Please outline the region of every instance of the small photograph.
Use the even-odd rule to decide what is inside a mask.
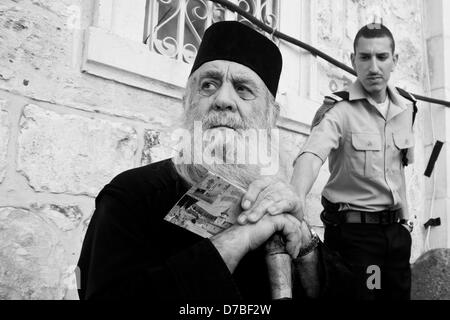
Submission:
[[[217,176],[209,176],[204,180],[203,180],[199,186],[192,191],[192,195],[203,200],[210,204],[212,204],[216,201],[218,196],[230,186],[223,186],[221,182],[221,178]]]
[[[209,173],[201,182],[191,188],[176,204],[165,218],[165,220],[184,228],[201,236],[208,238],[225,230],[233,225],[241,211],[241,201],[244,191],[228,182],[219,176]]]

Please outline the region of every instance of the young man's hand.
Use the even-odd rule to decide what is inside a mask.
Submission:
[[[242,199],[241,205],[244,210],[238,218],[238,223],[242,225],[249,223],[257,223],[264,215],[268,214],[273,216],[283,214],[289,214],[295,217],[299,220],[303,219],[304,200],[303,202],[296,193],[291,185],[277,179],[269,177],[264,177],[266,178],[259,179],[250,184],[248,190]]]

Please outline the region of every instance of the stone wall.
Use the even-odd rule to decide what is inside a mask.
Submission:
[[[80,72],[84,30],[90,25],[94,14],[94,0],[3,0],[0,6],[0,299],[77,299],[74,268],[80,252],[82,240],[94,208],[94,199],[103,186],[121,171],[167,158],[171,153],[170,132],[176,125],[182,110],[179,100],[135,88]],[[391,1],[317,0],[318,44],[324,51],[347,63],[352,39],[358,28],[375,9],[388,17],[387,23],[395,26],[401,58],[397,79],[401,85],[418,93],[423,91],[423,57],[420,24],[421,15],[420,0],[408,1]],[[424,164],[421,139],[421,120],[418,120],[416,165],[408,169],[409,197],[412,210],[419,220],[424,209],[420,195],[423,189],[421,174]],[[322,94],[341,88],[352,78],[320,61],[318,85]],[[284,162],[289,167],[306,137],[290,131],[282,131],[283,148],[289,152]],[[309,197],[308,212],[320,212],[320,191],[326,181],[327,173],[325,168]],[[415,236],[414,257],[422,252],[420,229]],[[75,29],[72,19],[73,8],[80,8],[79,26]],[[321,226],[317,215],[310,215],[314,225]]]
[[[121,171],[166,158],[171,155],[169,130],[180,116],[182,110],[180,101],[79,72],[83,44],[82,30],[89,25],[93,14],[93,1],[68,0],[64,1],[8,0],[0,3],[0,245],[0,299],[50,299],[77,298],[74,271],[81,247],[82,240],[94,208],[94,199],[103,186]],[[81,30],[74,29],[71,23],[71,9],[81,8]]]

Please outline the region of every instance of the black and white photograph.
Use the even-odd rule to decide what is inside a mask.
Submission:
[[[372,301],[450,300],[450,9],[450,0],[0,0],[0,300],[84,300],[145,301],[150,304],[175,303],[166,315],[179,318],[241,317],[273,318],[283,308],[276,302],[287,301],[294,311],[308,301]]]
[[[210,238],[215,235],[226,230],[236,223],[238,217],[242,210],[240,201],[245,193],[245,191],[229,183],[223,178],[209,172],[202,181],[200,181],[195,185],[181,198],[164,219],[172,223],[199,235],[206,238]]]

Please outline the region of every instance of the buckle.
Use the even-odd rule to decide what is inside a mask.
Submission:
[[[396,219],[395,220],[396,212],[394,211],[383,211],[379,213],[379,216],[380,224],[389,224],[394,223]]]

